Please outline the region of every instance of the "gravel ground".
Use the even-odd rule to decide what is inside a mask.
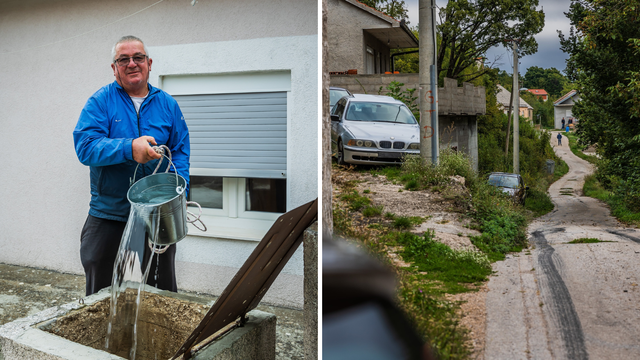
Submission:
[[[4,264],[0,264],[0,325],[37,313],[48,308],[78,300],[84,296],[85,283],[84,276],[60,273],[52,271]],[[303,332],[304,327],[302,310],[271,306],[261,304],[256,309],[275,314],[277,318],[276,339],[276,360],[283,360],[304,359]],[[184,292],[208,299],[215,299],[216,297],[205,294]]]

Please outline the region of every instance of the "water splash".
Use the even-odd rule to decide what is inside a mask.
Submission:
[[[135,360],[137,344],[137,325],[142,295],[145,287],[155,252],[149,248],[148,241],[156,245],[159,231],[159,216],[157,216],[158,207],[152,205],[163,202],[159,199],[149,199],[148,205],[132,204],[127,224],[124,231],[113,271],[111,291],[111,303],[109,321],[105,344],[105,349],[109,352],[129,359]]]

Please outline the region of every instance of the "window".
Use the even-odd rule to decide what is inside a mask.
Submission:
[[[238,239],[259,240],[270,227],[274,220],[287,211],[287,153],[288,99],[290,88],[290,72],[270,72],[265,73],[188,76],[169,76],[163,79],[163,87],[178,102],[190,131],[191,148],[189,200],[197,202],[202,208],[202,219],[207,227],[207,232],[189,231],[190,235],[199,235]],[[189,211],[197,213],[198,209],[190,206]]]
[[[374,51],[371,47],[367,46],[366,49],[366,73],[369,74],[374,74],[375,72],[375,62]]]
[[[343,112],[344,112],[345,106],[345,105],[347,101],[346,99],[342,99],[338,101],[337,105],[333,107],[332,111],[332,115],[336,115],[339,119],[341,117]]]

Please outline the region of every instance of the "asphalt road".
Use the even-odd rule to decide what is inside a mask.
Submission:
[[[570,152],[567,138],[563,136],[563,146],[557,146],[556,133],[552,133],[551,141],[557,154],[569,165],[569,173],[552,185],[548,191],[556,206],[554,211],[534,221],[528,229],[531,248],[518,254],[509,255],[506,260],[495,264],[496,275],[490,279],[486,301],[487,319],[485,359],[640,359],[640,231],[626,227],[613,218],[606,204],[582,194],[583,178],[593,171],[593,166]],[[588,244],[571,244],[567,242],[579,238],[596,238],[607,242]]]

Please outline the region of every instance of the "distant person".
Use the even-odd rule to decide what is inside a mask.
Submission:
[[[568,120],[568,124],[570,125],[573,124],[573,118],[569,118]]]
[[[561,121],[562,127],[560,128],[564,128],[565,126],[565,121],[564,116]]]
[[[562,136],[560,132],[559,132],[557,136],[558,142],[558,146],[559,146],[563,145],[561,144]]]

